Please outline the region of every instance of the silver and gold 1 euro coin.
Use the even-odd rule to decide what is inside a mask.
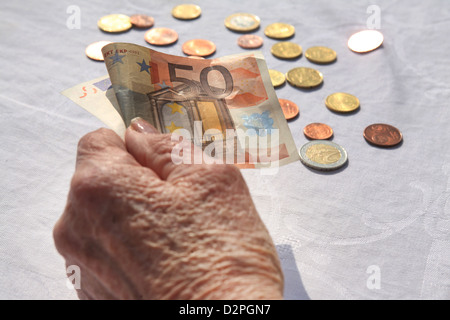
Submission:
[[[300,159],[303,164],[313,169],[324,171],[328,171],[335,170],[340,168],[346,164],[348,159],[347,153],[343,147],[333,142],[326,140],[315,140],[310,142],[309,142],[302,146],[299,151]]]

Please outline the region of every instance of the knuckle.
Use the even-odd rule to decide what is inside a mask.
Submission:
[[[100,143],[98,142],[103,140],[110,134],[110,130],[105,128],[101,128],[97,130],[96,130],[85,135],[79,140],[78,147],[79,150],[87,150],[96,149],[96,146]]]
[[[72,178],[70,192],[70,198],[78,202],[88,201],[100,193],[107,194],[101,191],[108,186],[107,177],[99,166],[95,164],[92,164],[88,166],[82,166],[81,168],[77,168]]]
[[[148,144],[151,149],[153,149],[154,153],[162,155],[165,154],[171,154],[173,148],[173,144],[171,141],[170,135],[152,135],[151,139],[148,139]]]
[[[243,179],[240,170],[236,166],[232,165],[227,165],[206,165],[202,166],[201,173],[202,178],[204,186],[210,186],[211,191],[216,190],[216,191],[222,188],[227,188],[232,185],[241,184],[243,183]]]

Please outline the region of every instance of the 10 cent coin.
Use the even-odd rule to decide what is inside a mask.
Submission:
[[[316,70],[311,68],[302,67],[298,67],[289,71],[286,76],[288,82],[292,85],[296,87],[303,88],[312,88],[320,85],[323,81],[323,77],[322,73]]]
[[[280,42],[275,44],[274,44],[271,49],[271,53],[276,57],[282,59],[294,59],[299,57],[302,53],[302,47],[299,45],[295,43],[291,42]]]
[[[274,23],[272,24],[271,24],[266,27],[264,32],[267,37],[275,39],[284,39],[289,38],[293,36],[295,32],[295,27],[289,24],[285,23]]]
[[[201,14],[201,9],[198,5],[192,4],[182,4],[177,6],[172,9],[172,13],[173,17],[174,17],[181,20],[192,20],[198,18]]]
[[[111,33],[116,33],[123,32],[129,30],[132,26],[132,24],[130,20],[130,17],[122,14],[112,14],[102,17],[97,23],[99,28],[103,31]]]
[[[286,81],[286,79],[285,75],[281,72],[276,70],[270,69],[269,70],[269,75],[273,86],[276,87],[282,86]]]
[[[337,58],[337,55],[335,51],[329,48],[321,46],[317,46],[315,47],[311,47],[307,49],[305,53],[305,57],[310,61],[314,63],[321,64],[326,64],[334,62]]]

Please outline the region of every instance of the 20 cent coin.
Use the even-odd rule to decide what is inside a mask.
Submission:
[[[325,103],[327,108],[334,112],[345,113],[353,112],[360,107],[360,102],[358,98],[350,94],[346,93],[339,92],[330,95],[327,97]]]

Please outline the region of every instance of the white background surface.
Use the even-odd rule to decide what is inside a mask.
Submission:
[[[285,299],[450,299],[450,289],[450,96],[450,41],[450,1],[303,1],[197,0],[203,11],[201,18],[189,22],[176,20],[170,14],[172,7],[184,1],[129,0],[125,1],[2,1],[0,5],[0,130],[1,134],[0,153],[0,299],[74,299],[77,294],[67,288],[64,262],[54,249],[52,227],[63,210],[74,165],[77,142],[84,134],[103,126],[101,122],[60,94],[62,90],[107,73],[104,65],[90,60],[84,56],[85,47],[92,42],[102,40],[129,42],[145,45],[144,31],[134,30],[118,35],[102,33],[97,27],[97,19],[110,13],[142,13],[154,16],[157,27],[171,27],[179,33],[180,39],[174,46],[157,49],[167,53],[182,55],[181,46],[187,39],[200,38],[212,40],[218,45],[215,57],[243,52],[235,43],[240,35],[226,29],[222,21],[233,12],[249,12],[260,16],[262,27],[254,33],[264,37],[265,43],[262,49],[269,67],[284,72],[298,66],[315,67],[324,74],[324,85],[316,91],[301,91],[287,85],[277,91],[278,97],[292,100],[300,106],[300,117],[289,124],[298,148],[307,142],[301,130],[311,122],[325,122],[335,130],[333,141],[342,145],[349,153],[349,165],[341,171],[325,174],[309,170],[299,162],[282,167],[276,175],[265,175],[258,171],[243,171],[256,205],[278,248],[286,280]],[[325,45],[337,51],[339,60],[331,65],[315,66],[302,57],[296,61],[279,60],[270,55],[270,48],[276,41],[263,36],[264,27],[273,22],[285,22],[296,26],[296,34],[292,40],[306,49],[315,45]],[[369,54],[354,54],[346,46],[349,35],[366,28],[367,6],[377,4],[381,10],[381,30],[386,38],[383,47]],[[402,131],[405,141],[398,149],[381,149],[368,145],[362,136],[365,126],[379,122],[392,124]],[[347,116],[331,113],[324,105],[325,96],[338,91],[353,93],[361,100],[361,111]],[[81,29],[70,30],[66,26],[68,5],[77,5],[81,10]],[[379,267],[381,288],[371,290],[367,285],[371,266]]]

